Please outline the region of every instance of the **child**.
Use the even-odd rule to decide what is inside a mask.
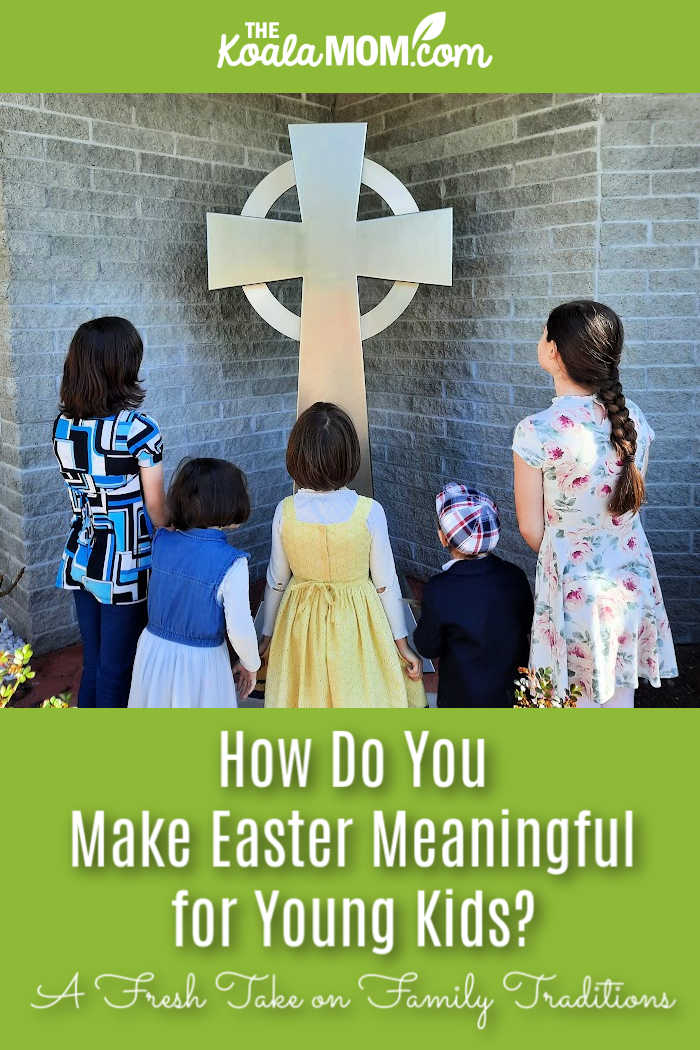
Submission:
[[[571,683],[577,684],[584,694],[577,707],[632,707],[639,675],[659,687],[661,678],[677,676],[674,647],[652,555],[638,514],[646,493],[644,479],[653,432],[640,409],[624,397],[619,372],[624,334],[621,320],[611,308],[588,299],[558,305],[550,314],[537,348],[539,365],[552,377],[556,395],[550,407],[519,422],[514,434],[515,496],[519,527],[524,539],[538,554],[536,581],[536,616],[533,624],[530,666],[552,668],[557,696],[562,698]]]
[[[421,679],[422,663],[407,643],[406,621],[383,509],[374,500],[360,496],[346,487],[360,468],[359,439],[349,416],[335,404],[318,402],[301,414],[291,432],[286,457],[287,470],[300,488],[277,506],[273,520],[271,557],[268,569],[261,653],[270,652],[265,694],[265,707],[281,708],[308,707],[425,707],[426,701]]]
[[[220,459],[198,458],[180,464],[168,491],[168,504],[173,529],[158,531],[153,544],[153,568],[148,600],[148,624],[138,643],[129,699],[129,707],[207,707],[226,708],[237,707],[234,673],[238,683],[238,696],[245,699],[255,686],[256,672],[260,665],[249,601],[248,555],[227,543],[227,533],[249,518],[250,506],[244,474],[233,464]],[[227,635],[239,658],[232,673],[226,640]]]
[[[497,506],[486,494],[461,484],[450,483],[436,497],[439,540],[452,557],[425,586],[420,620],[414,633],[414,644],[425,657],[439,658],[438,707],[513,707],[517,668],[527,662],[529,633],[533,612],[533,599],[525,573],[518,567],[492,554],[500,536],[500,521]]]
[[[73,518],[56,579],[56,587],[73,591],[83,648],[83,666],[78,698],[79,708],[110,708],[126,706],[137,641],[146,621],[146,599],[150,571],[153,528],[167,524],[163,478],[163,443],[157,422],[139,410],[145,395],[138,378],[143,355],[142,338],[128,319],[106,316],[83,323],[73,335],[64,365],[60,396],[61,408],[53,427],[53,448],[70,495]]]

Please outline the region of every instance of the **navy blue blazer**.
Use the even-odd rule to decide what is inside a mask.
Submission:
[[[529,639],[534,609],[532,594],[526,575],[519,567],[490,553],[486,558],[460,560],[428,581],[424,589],[421,617],[414,634],[414,642],[420,654],[431,659],[439,658],[439,684],[437,702],[439,707],[512,707],[514,699],[514,684],[518,666],[528,666]]]

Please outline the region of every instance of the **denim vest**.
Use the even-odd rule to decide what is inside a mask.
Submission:
[[[217,600],[218,589],[229,568],[240,558],[250,556],[228,544],[225,532],[211,528],[195,528],[184,532],[160,529],[154,538],[152,552],[152,570],[148,595],[148,632],[168,640],[196,647],[217,647],[225,641],[226,633],[224,608]]]

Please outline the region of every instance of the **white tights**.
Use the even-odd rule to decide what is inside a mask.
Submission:
[[[634,708],[634,689],[631,687],[618,687],[612,697],[605,704],[599,704],[589,699],[583,698],[579,699],[577,703],[577,708]]]

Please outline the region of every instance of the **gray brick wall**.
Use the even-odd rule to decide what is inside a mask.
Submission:
[[[698,270],[700,167],[700,105],[697,96],[638,95],[603,97],[600,160],[601,186],[598,294],[624,316],[627,334],[627,356],[630,393],[643,407],[656,432],[648,476],[648,506],[643,515],[661,579],[665,599],[677,639],[700,638],[700,605],[698,583],[700,572],[700,491],[698,484],[697,428],[698,356]]]
[[[406,571],[433,572],[443,560],[435,536],[432,496],[447,479],[466,479],[493,493],[503,511],[502,553],[532,570],[534,561],[518,534],[513,507],[510,438],[518,419],[549,404],[551,381],[537,367],[535,346],[549,309],[563,299],[596,295],[622,313],[628,337],[622,377],[627,393],[641,404],[657,433],[649,476],[649,504],[644,515],[677,641],[700,637],[697,591],[699,560],[697,453],[690,438],[696,418],[698,335],[698,97],[664,95],[600,96],[540,95],[338,96],[335,120],[368,120],[368,155],[397,174],[410,188],[422,208],[453,206],[455,221],[454,287],[448,291],[422,287],[402,320],[364,345],[377,496],[386,505],[399,565]],[[364,281],[364,300],[369,306],[385,288]],[[363,215],[383,213],[375,196],[364,195]]]
[[[253,574],[264,571],[272,507],[288,489],[282,452],[295,409],[297,347],[258,320],[239,291],[207,292],[203,228],[205,210],[238,211],[254,184],[288,155],[289,120],[367,120],[368,153],[408,184],[422,208],[452,206],[455,211],[455,283],[453,289],[422,288],[400,321],[364,345],[377,496],[386,506],[399,566],[405,571],[432,572],[442,561],[434,533],[432,496],[447,479],[466,478],[494,493],[504,511],[503,553],[532,569],[533,561],[517,533],[512,501],[511,432],[519,418],[548,404],[552,390],[536,364],[535,344],[550,306],[569,297],[596,295],[622,312],[628,335],[623,380],[656,429],[645,518],[678,641],[697,637],[698,515],[690,436],[697,387],[698,99],[687,96],[486,95],[224,96],[43,95],[0,96],[0,547],[3,571],[29,566],[20,588],[2,604],[17,628],[44,650],[73,639],[72,605],[51,586],[67,523],[66,501],[47,440],[63,356],[75,325],[109,311],[129,315],[145,335],[146,406],[164,425],[169,471],[182,455],[203,452],[234,458],[249,472],[255,505],[253,520],[241,537],[253,554]],[[368,307],[386,290],[379,282],[361,281],[361,298]],[[383,214],[378,197],[364,193],[361,214]],[[289,305],[298,303],[298,283],[280,289]],[[277,212],[292,216],[297,206],[292,193]]]
[[[330,119],[330,99],[266,95],[249,96],[0,95],[0,329],[0,430],[0,572],[28,566],[20,587],[2,603],[14,626],[41,651],[65,644],[75,637],[72,602],[52,587],[68,521],[67,500],[48,441],[63,360],[73,329],[85,319],[111,312],[129,317],[144,335],[146,407],[164,428],[168,473],[184,454],[209,454],[234,458],[249,475],[255,510],[240,539],[252,553],[252,574],[262,574],[268,553],[269,522],[275,502],[290,490],[282,454],[296,404],[297,354],[296,344],[277,335],[253,313],[239,290],[207,291],[204,217],[207,210],[238,211],[262,175],[289,157],[288,121]],[[298,298],[297,287],[281,289],[288,304]],[[293,200],[282,202],[279,215],[296,206]]]

